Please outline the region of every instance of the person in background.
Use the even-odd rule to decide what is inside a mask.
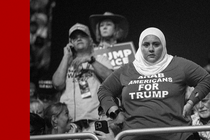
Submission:
[[[141,34],[139,40],[139,47],[135,56],[135,60],[131,63],[125,65],[115,71],[104,81],[99,89],[98,94],[100,103],[103,109],[110,118],[112,118],[115,123],[123,123],[122,131],[124,130],[146,128],[171,127],[180,126],[191,126],[191,119],[190,117],[192,108],[210,92],[210,76],[207,71],[197,64],[191,61],[181,57],[171,55],[167,53],[165,36],[160,30],[154,27],[151,27],[144,30]],[[168,140],[191,140],[195,138],[192,132],[184,132],[182,133],[174,133],[156,134],[136,136],[127,136],[122,139],[124,140]],[[122,104],[124,111],[124,115],[113,100],[113,97],[117,96],[122,94]],[[187,102],[185,99],[186,86],[195,87],[191,94]]]
[[[96,49],[99,48],[104,48],[111,47],[119,41],[121,41],[126,38],[128,33],[129,27],[128,21],[127,20],[124,16],[111,13],[112,12],[106,12],[102,15],[103,14],[94,14],[89,17],[91,27],[94,34],[96,38],[96,41],[99,43]]]
[[[44,105],[42,101],[38,99],[31,99],[30,102],[30,112],[38,115],[42,118],[43,118],[44,114]]]
[[[60,102],[66,103],[69,111],[69,115],[72,117],[72,121],[79,125],[82,131],[89,131],[89,127],[93,132],[91,125],[94,121],[99,119],[99,115],[98,111],[99,103],[97,92],[101,84],[101,82],[105,80],[112,72],[112,66],[110,62],[107,57],[103,56],[93,56],[93,46],[94,44],[90,34],[89,28],[85,25],[77,23],[71,27],[69,31],[69,42],[64,49],[64,54],[60,64],[54,74],[52,79],[54,87],[59,90],[63,92],[60,98]]]
[[[34,82],[30,82],[30,100],[33,99],[37,99],[37,95],[36,86]]]
[[[116,44],[123,41],[127,36],[128,34],[129,28],[129,24],[127,20],[124,16],[116,14],[114,14],[110,12],[106,12],[103,14],[94,14],[89,17],[91,28],[95,36],[96,42],[98,42],[97,47],[93,49],[96,49],[94,50],[107,48],[109,47],[113,47],[115,43]],[[114,99],[117,103],[118,102],[119,107],[121,104],[121,97],[117,97]],[[103,109],[100,107],[99,109],[101,114],[104,114]],[[100,115],[104,118],[106,117],[104,115]]]
[[[35,42],[37,38],[37,37],[46,38],[47,38],[48,27],[47,29],[48,18],[46,14],[42,13],[35,13],[31,16],[30,23],[30,44],[36,43]]]
[[[46,134],[55,134],[72,133],[76,133],[77,131],[77,126],[71,122],[72,120],[73,119],[69,116],[69,112],[66,104],[64,103],[57,102],[52,104],[47,107],[44,113],[44,117],[46,128]]]
[[[32,113],[30,113],[30,135],[40,135],[45,134],[45,123],[44,119],[39,116],[39,115]]]
[[[209,94],[197,104],[195,106],[197,111],[191,116],[192,118],[192,125],[210,125],[210,94]],[[198,132],[199,135],[202,140],[209,140],[210,138],[210,131],[201,131],[203,132]]]
[[[60,92],[58,92],[53,86],[51,77],[52,79],[52,76],[47,75],[46,77],[46,75],[42,77],[41,77],[38,82],[39,86],[38,84],[39,88],[38,86],[37,91],[39,100],[41,100],[44,106],[44,109],[48,108],[46,107],[53,103],[59,102],[60,100]]]

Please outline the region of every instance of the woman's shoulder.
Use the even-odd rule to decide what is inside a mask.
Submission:
[[[174,56],[171,62],[166,69],[166,71],[171,70],[172,70],[176,69],[183,70],[187,67],[190,67],[195,64],[195,63],[185,58],[177,56]]]
[[[129,62],[130,63],[124,64],[121,66],[120,66],[119,70],[122,71],[130,69],[133,69],[134,68],[133,63]]]
[[[174,56],[173,59],[176,61],[181,61],[181,62],[185,61],[189,61],[189,60],[183,57],[178,56]]]
[[[119,68],[116,70],[115,69],[116,73],[118,73],[120,75],[133,75],[136,71],[134,66],[132,62],[130,62],[128,63],[123,65]]]
[[[173,65],[174,64],[181,65],[191,64],[194,63],[194,62],[190,60],[183,57],[178,56],[174,56],[172,60]]]

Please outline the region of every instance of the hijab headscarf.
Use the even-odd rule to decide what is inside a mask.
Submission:
[[[171,61],[173,57],[174,56],[170,56],[172,55],[167,54],[166,43],[164,34],[158,29],[153,27],[151,27],[146,29],[141,33],[139,41],[139,49],[138,49],[136,54],[135,55],[135,60],[133,62],[134,66],[138,73],[139,73],[146,76],[153,75],[154,75],[161,72],[168,66]],[[142,53],[142,47],[143,39],[149,35],[153,35],[157,36],[160,40],[162,44],[163,48],[162,54],[158,61],[154,63],[151,63],[145,60]]]

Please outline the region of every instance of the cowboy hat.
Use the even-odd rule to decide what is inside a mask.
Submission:
[[[122,15],[114,14],[110,12],[106,12],[103,14],[96,14],[92,15],[89,17],[91,28],[94,34],[96,35],[96,33],[97,27],[96,27],[98,23],[106,19],[110,19],[111,20],[116,24],[118,24],[119,27],[122,31],[123,29],[123,36],[122,34],[121,39],[126,37],[128,33],[128,29],[129,27],[127,19],[123,16]]]

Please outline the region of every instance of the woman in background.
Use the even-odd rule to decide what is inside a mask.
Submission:
[[[98,47],[99,48],[104,48],[111,47],[119,41],[121,41],[126,38],[128,33],[129,27],[127,19],[124,16],[111,13],[112,12],[106,12],[102,15],[103,14],[94,14],[89,17],[90,22],[92,30],[95,35],[96,39],[96,42],[99,42]]]
[[[43,118],[44,114],[44,105],[42,101],[38,99],[30,99],[30,112],[38,115],[42,118]]]
[[[71,122],[72,118],[69,117],[69,114],[68,109],[65,103],[63,103],[57,102],[59,103],[55,103],[48,106],[45,111],[44,116],[45,121],[46,125],[46,134],[54,134],[71,133],[75,133],[77,130],[77,126],[73,123]]]

